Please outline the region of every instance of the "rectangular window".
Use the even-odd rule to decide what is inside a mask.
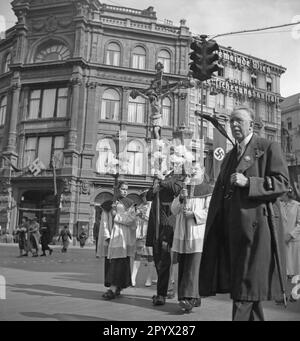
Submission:
[[[64,141],[64,137],[62,136],[57,136],[55,137],[54,138],[53,153],[55,164],[55,168],[61,168],[63,165],[63,159]]]
[[[274,141],[275,140],[275,136],[272,134],[267,134],[267,139],[270,141]]]
[[[251,77],[251,83],[255,88],[257,84],[257,80],[256,77]]]
[[[37,157],[43,163],[46,168],[51,168],[52,158],[54,155],[55,164],[56,168],[61,168],[63,159],[64,140],[64,136],[47,136],[45,137],[29,137],[26,139],[24,155],[23,162],[23,167],[28,167]]]
[[[272,89],[272,83],[270,82],[265,83],[267,84],[267,91],[270,91],[271,93]]]
[[[5,97],[0,98],[0,126],[4,125],[5,123],[7,107],[7,96],[3,96]]]
[[[158,57],[158,62],[162,63],[164,67],[163,71],[165,72],[163,73],[170,73],[170,59],[166,58]]]
[[[288,130],[292,130],[292,121],[293,120],[289,119],[288,118],[287,125]]]
[[[26,140],[23,163],[23,167],[27,167],[28,166],[34,161],[36,157],[36,153],[37,139],[36,137],[28,137]]]
[[[120,65],[120,52],[116,51],[107,51],[106,59],[106,63],[107,65],[118,66]]]
[[[162,112],[162,122],[163,126],[171,126],[171,112],[170,107],[166,106],[164,107],[163,105]]]
[[[267,116],[268,122],[270,122],[274,123],[275,121],[274,113],[273,108],[273,106],[271,105],[267,105]]]
[[[28,118],[32,119],[43,118],[62,117],[66,117],[67,113],[68,88],[48,88],[50,89],[45,89],[31,90],[29,98],[29,105]]]
[[[34,119],[38,118],[39,116],[40,108],[41,90],[33,90],[32,92],[31,90],[29,101],[29,118]]]
[[[67,107],[68,93],[68,89],[66,88],[59,88],[58,90],[57,109],[56,113],[56,117],[66,117],[67,113]]]
[[[133,68],[140,69],[145,69],[145,56],[143,55],[134,54],[133,57]]]
[[[44,165],[46,168],[50,168],[51,153],[52,143],[52,137],[41,137],[39,138],[38,149],[38,153],[37,155],[39,159]]]
[[[43,92],[42,101],[42,105],[41,118],[49,118],[54,117],[55,106],[56,94],[56,89],[44,89]]]
[[[218,76],[220,77],[224,77],[224,68],[222,68],[220,67],[218,71]]]
[[[145,105],[141,103],[137,103],[131,102],[128,107],[128,122],[137,123],[144,123],[144,119]]]
[[[119,101],[109,100],[103,100],[102,102],[101,119],[115,120],[119,120],[118,114],[119,112]]]

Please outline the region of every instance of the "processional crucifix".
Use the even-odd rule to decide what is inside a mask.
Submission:
[[[162,145],[161,144],[161,131],[163,123],[163,116],[162,107],[163,99],[167,97],[171,93],[180,88],[186,88],[193,87],[195,84],[193,80],[189,78],[180,81],[175,83],[169,83],[168,79],[164,79],[163,71],[164,67],[162,63],[158,62],[155,66],[156,73],[155,78],[151,83],[150,87],[146,89],[139,90],[135,89],[131,91],[130,96],[134,99],[140,96],[144,98],[149,101],[151,109],[150,118],[151,130],[151,134],[152,142],[154,143],[155,149],[161,152]],[[159,236],[160,212],[159,192],[156,192],[156,220],[155,224],[156,226],[156,242]],[[161,166],[161,158],[159,158],[159,166],[155,169],[154,180],[154,184],[159,182],[158,174]]]

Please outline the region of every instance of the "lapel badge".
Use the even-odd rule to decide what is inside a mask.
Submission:
[[[246,162],[249,162],[251,160],[250,156],[246,155],[244,158]]]

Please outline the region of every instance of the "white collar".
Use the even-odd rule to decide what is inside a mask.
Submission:
[[[246,136],[244,140],[239,143],[237,142],[243,150],[244,150],[247,145],[250,141],[253,135],[253,132],[251,133],[247,136]]]

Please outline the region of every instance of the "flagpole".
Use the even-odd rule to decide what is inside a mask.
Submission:
[[[203,113],[203,94],[204,92],[203,81],[201,81],[201,118],[200,133],[200,140],[204,139],[203,138],[203,115],[202,117]]]
[[[52,162],[53,174],[54,190],[54,195],[56,198],[57,194],[57,189],[56,174],[55,161],[55,157],[53,154],[52,158]]]

